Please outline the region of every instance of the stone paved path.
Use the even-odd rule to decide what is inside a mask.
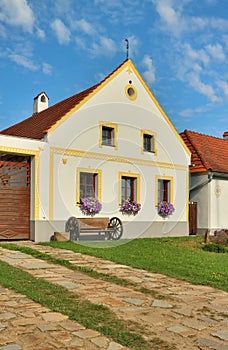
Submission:
[[[153,291],[153,296],[139,292],[131,288],[122,287],[115,284],[92,278],[80,272],[73,271],[61,266],[53,265],[19,252],[8,251],[0,247],[0,259],[12,265],[27,271],[37,277],[42,277],[53,283],[61,285],[84,298],[94,303],[106,305],[115,312],[118,317],[124,320],[138,321],[139,326],[143,328],[148,339],[158,338],[170,344],[175,344],[176,349],[228,350],[228,293],[208,287],[194,285],[158,274],[152,273],[107,261],[101,259],[64,250],[41,246],[30,242],[21,242],[17,244],[26,245],[43,252],[48,253],[57,258],[63,258],[78,266],[85,266],[104,273],[120,277]],[[108,350],[126,349],[97,333],[86,329],[75,322],[70,321],[63,315],[56,315],[42,307],[15,293],[1,292],[0,305],[9,305],[9,309],[0,309],[0,350],[27,349],[34,349],[22,342],[25,337],[21,329],[26,329],[31,336],[42,336],[43,344],[51,344],[45,347],[36,347],[36,349],[101,349]],[[7,336],[7,328],[15,332],[15,321],[18,328],[17,342],[15,342],[15,347],[7,348],[6,344],[13,342]],[[28,305],[27,316],[20,310],[20,306],[24,299]],[[64,342],[65,346],[53,344],[50,336]],[[34,315],[36,320],[40,319],[45,327],[38,328]],[[14,307],[15,298],[19,303]],[[25,323],[20,325],[21,317]],[[67,324],[71,326],[67,328],[63,326]],[[65,334],[60,338],[58,334]],[[6,297],[7,303],[3,302]],[[3,334],[5,339],[1,340]]]

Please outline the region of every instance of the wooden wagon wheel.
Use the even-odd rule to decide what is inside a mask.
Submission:
[[[65,225],[65,232],[70,232],[70,240],[75,241],[79,240],[80,232],[80,224],[79,220],[75,217],[71,216],[67,221]]]
[[[113,229],[113,230],[110,234],[110,238],[114,240],[116,240],[120,239],[123,233],[123,226],[121,221],[118,217],[114,217],[112,218],[111,218],[109,223],[109,227]]]

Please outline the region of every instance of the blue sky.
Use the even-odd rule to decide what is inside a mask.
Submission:
[[[0,0],[0,129],[3,129],[31,115],[32,111],[33,99],[38,93],[45,91],[49,97],[49,106],[98,82],[115,69],[126,57],[126,38],[128,38],[130,47],[130,57],[179,132],[188,129],[222,137],[223,132],[228,130],[228,0],[77,0]]]

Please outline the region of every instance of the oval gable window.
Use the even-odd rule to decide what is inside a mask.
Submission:
[[[127,85],[125,90],[127,97],[131,100],[135,100],[137,97],[137,91],[135,87],[133,85],[129,84],[130,85]]]

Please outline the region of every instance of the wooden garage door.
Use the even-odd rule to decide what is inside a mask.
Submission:
[[[5,154],[0,154],[0,239],[30,239],[30,162],[29,157]]]

